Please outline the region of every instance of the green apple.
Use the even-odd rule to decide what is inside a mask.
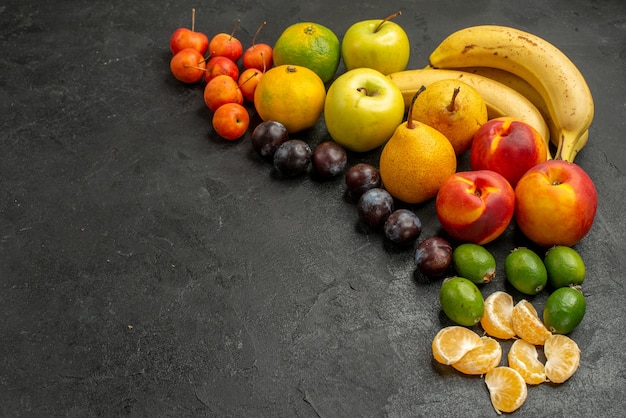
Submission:
[[[368,20],[358,22],[354,24],[345,32],[342,42],[342,57],[347,70],[364,67],[375,69],[386,75],[394,72],[403,71],[408,65],[410,54],[410,44],[408,36],[401,26],[389,20],[402,12],[399,12],[384,19]]]
[[[388,77],[376,70],[368,68],[357,68],[346,72],[339,76],[329,87],[325,101],[324,110],[325,122],[329,133],[333,140],[347,149],[357,152],[364,152],[372,150],[384,144],[393,134],[396,128],[402,123],[404,115],[404,102],[402,94],[398,87]]]

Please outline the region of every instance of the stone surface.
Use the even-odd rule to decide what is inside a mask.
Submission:
[[[464,26],[491,23],[516,26],[547,38],[566,52],[585,74],[597,102],[590,142],[576,160],[595,180],[601,204],[590,235],[576,246],[587,264],[587,315],[572,335],[582,350],[581,368],[566,384],[530,387],[528,399],[516,416],[619,416],[626,408],[624,307],[626,150],[623,144],[626,65],[626,4],[620,1],[534,1],[512,3],[493,1],[396,2],[390,7],[364,0],[357,6],[328,1],[130,2],[63,1],[47,3],[6,0],[0,8],[0,121],[1,127],[0,184],[0,416],[243,416],[266,417],[404,416],[495,416],[482,378],[464,376],[433,361],[429,344],[440,327],[450,324],[438,308],[438,284],[416,275],[412,250],[391,247],[379,232],[366,230],[358,223],[355,204],[345,196],[342,178],[320,183],[307,176],[286,181],[252,151],[248,135],[233,143],[215,136],[202,97],[202,87],[179,84],[169,73],[169,36],[178,26],[189,26],[191,7],[196,7],[196,28],[210,35],[231,31],[236,18],[242,19],[238,35],[246,47],[263,19],[268,22],[258,40],[272,44],[287,25],[302,20],[318,21],[340,35],[357,20],[385,17],[400,8],[404,14],[395,20],[407,30],[412,44],[411,68],[426,65],[429,52],[449,33]],[[506,254],[517,245],[529,245],[512,226],[489,247],[499,264],[497,279],[482,288],[484,295],[503,288],[521,300],[522,296],[506,286],[501,266]],[[422,239],[440,232],[432,201],[414,208],[423,223]],[[314,128],[297,136],[314,145],[329,138],[322,120]],[[349,159],[376,164],[378,150]],[[540,310],[548,293],[531,298]]]

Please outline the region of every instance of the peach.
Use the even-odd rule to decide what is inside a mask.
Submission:
[[[513,217],[515,204],[515,193],[508,181],[501,175],[494,171],[488,170],[457,172],[446,179],[438,192],[436,199],[436,212],[443,229],[453,238],[462,242],[470,242],[481,245],[493,241],[503,233],[510,223]]]
[[[515,189],[516,202],[515,215],[516,223],[524,235],[535,243],[543,247],[550,247],[554,245],[573,246],[583,238],[590,230],[596,213],[598,201],[596,188],[591,178],[581,167],[573,163],[561,160],[548,160],[533,167],[520,179]]]
[[[470,152],[470,163],[472,170],[493,170],[505,177],[513,188],[525,172],[537,164],[546,161],[548,156],[548,151],[546,143],[540,133],[529,124],[511,117],[501,117],[493,119],[482,125],[474,135]]]

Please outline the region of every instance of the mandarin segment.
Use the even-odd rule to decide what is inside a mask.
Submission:
[[[470,329],[460,326],[449,326],[440,330],[434,338],[432,342],[432,350],[434,358],[441,364],[450,365],[457,362],[468,352],[482,345],[481,337]]]
[[[544,353],[546,357],[545,372],[548,380],[554,383],[562,383],[569,379],[578,369],[580,361],[580,350],[575,341],[564,335],[553,334],[545,340]]]
[[[459,361],[452,363],[452,367],[464,374],[477,375],[482,375],[499,365],[502,355],[502,349],[500,343],[496,340],[487,336],[483,336],[481,339],[481,345],[467,352]]]
[[[536,385],[546,381],[546,375],[544,365],[538,358],[538,352],[536,346],[518,338],[511,346],[508,353],[508,363],[510,367],[518,371],[528,385]]]
[[[480,321],[483,328],[486,333],[493,337],[505,340],[514,338],[516,334],[513,328],[512,315],[514,304],[512,296],[505,292],[501,291],[496,291],[489,295],[484,302],[484,314]]]
[[[519,409],[527,398],[527,385],[520,373],[511,367],[501,366],[493,369],[486,373],[485,378],[485,383],[489,391],[491,401],[496,413],[501,414],[502,412],[509,413]]]
[[[520,300],[514,307],[512,313],[512,320],[513,328],[517,336],[531,344],[538,345],[543,345],[545,341],[551,334],[551,333],[545,326],[539,317],[535,308],[528,300]]]

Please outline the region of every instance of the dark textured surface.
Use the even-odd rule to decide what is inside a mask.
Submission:
[[[125,2],[65,1],[61,2],[5,1],[0,8],[0,129],[0,416],[169,416],[332,417],[495,416],[482,378],[463,376],[432,361],[430,343],[437,330],[449,323],[440,311],[437,299],[439,284],[415,276],[411,250],[399,250],[386,244],[380,235],[359,227],[355,205],[345,198],[342,179],[321,183],[306,177],[284,181],[252,151],[248,136],[232,144],[214,136],[199,86],[189,87],[176,82],[169,72],[169,37],[175,28],[188,25],[191,7],[197,7],[196,27],[210,35],[230,31],[236,18],[242,19],[239,37],[246,46],[262,20],[268,20],[260,40],[272,44],[285,26],[300,20],[313,20],[332,28],[340,37],[353,21],[383,17],[401,8],[403,15],[396,20],[407,30],[412,43],[411,67],[425,66],[429,52],[450,32],[468,25],[490,23],[516,26],[547,38],[568,54],[586,76],[597,103],[589,144],[576,160],[595,180],[601,200],[593,229],[577,247],[589,267],[584,288],[589,307],[583,323],[571,335],[583,350],[580,369],[566,384],[533,386],[518,416],[619,416],[626,408],[624,269],[626,151],[623,145],[626,115],[626,4],[621,1],[426,1],[360,2],[357,7],[329,1]],[[489,247],[500,264],[510,249],[525,243],[512,227]],[[423,239],[439,232],[433,202],[414,208],[424,223]],[[298,136],[315,145],[328,137],[322,121],[313,129]],[[507,288],[500,268],[497,280],[482,289],[485,294]],[[376,161],[376,152],[350,157],[351,161]],[[531,298],[539,308],[548,294]]]

